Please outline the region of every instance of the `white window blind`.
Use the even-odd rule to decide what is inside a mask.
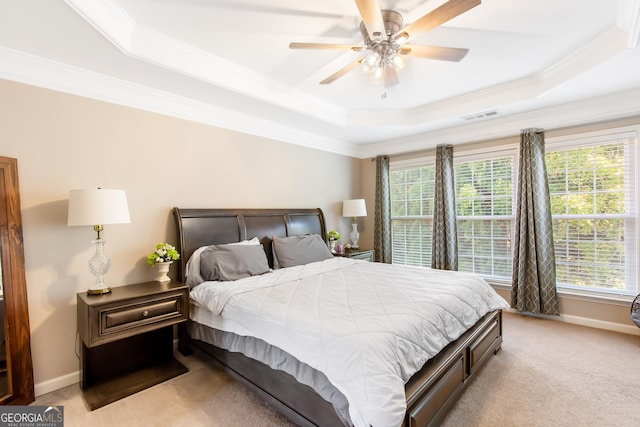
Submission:
[[[458,157],[455,163],[456,201],[458,246],[459,261],[458,270],[476,273],[484,277],[501,280],[510,280],[512,268],[512,249],[511,244],[514,213],[514,183],[515,151],[507,154],[501,152],[498,158],[489,153],[481,158],[465,161],[465,157]]]
[[[546,161],[551,201],[556,258],[557,282],[558,287],[584,289],[635,295],[638,291],[636,276],[636,181],[635,177],[636,161],[636,143],[634,137],[603,136],[594,140],[557,143],[547,145]]]
[[[394,264],[425,266],[430,266],[432,233],[435,165],[431,163],[423,166],[399,169],[392,169],[390,173],[392,236],[392,259]]]

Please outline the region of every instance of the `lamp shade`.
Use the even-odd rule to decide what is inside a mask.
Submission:
[[[343,217],[363,217],[367,215],[365,201],[364,199],[354,199],[350,200],[343,200]]]
[[[107,189],[101,189],[72,190],[70,193],[68,212],[68,226],[97,225],[125,223],[129,223],[130,219],[126,194],[124,190]]]

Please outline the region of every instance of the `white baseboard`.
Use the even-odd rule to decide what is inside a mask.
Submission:
[[[35,384],[34,389],[36,397],[43,395],[74,384],[79,383],[80,374],[79,370],[71,373]]]
[[[79,371],[75,371],[75,372],[38,383],[34,385],[34,389],[36,397],[43,395],[74,384],[79,383],[80,373]],[[173,339],[173,349],[176,350],[178,349],[178,339]]]
[[[593,319],[570,315],[564,315],[560,314],[559,320],[568,323],[591,327],[601,329],[633,335],[640,335],[640,329],[636,326],[617,323]]]
[[[573,324],[600,329],[640,336],[640,328],[632,325],[623,324],[577,316],[571,315],[561,314],[558,316],[553,316],[541,315],[530,313],[521,313],[511,308],[506,311],[516,314],[526,315]]]

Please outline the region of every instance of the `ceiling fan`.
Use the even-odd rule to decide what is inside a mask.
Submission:
[[[399,12],[392,10],[381,10],[377,0],[355,0],[362,20],[360,28],[364,41],[363,45],[293,42],[288,46],[292,49],[325,49],[348,50],[365,53],[365,55],[324,79],[319,84],[329,84],[361,65],[365,71],[371,75],[374,81],[382,83],[386,87],[393,86],[399,82],[398,73],[404,66],[404,58],[409,55],[422,58],[457,62],[462,61],[469,49],[406,44],[412,37],[419,33],[428,31],[471,9],[480,4],[482,0],[450,0],[407,26],[403,27],[403,18]]]

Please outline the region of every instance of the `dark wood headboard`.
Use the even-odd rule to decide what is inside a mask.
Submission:
[[[195,250],[203,246],[236,242],[257,237],[263,245],[271,267],[273,267],[273,259],[271,246],[272,236],[283,237],[310,234],[319,234],[326,241],[326,227],[323,213],[320,208],[312,209],[185,209],[174,207],[173,211],[178,234],[177,248],[181,256],[178,266],[178,276],[181,281],[185,281],[186,263]]]

